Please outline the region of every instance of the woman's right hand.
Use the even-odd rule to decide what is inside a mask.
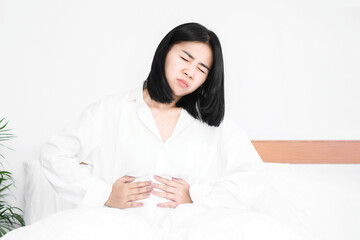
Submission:
[[[139,207],[143,206],[143,203],[139,202],[134,202],[134,201],[143,199],[148,198],[151,194],[152,189],[151,185],[151,181],[144,181],[132,183],[135,179],[135,177],[125,176],[120,178],[114,183],[112,187],[112,191],[105,205],[109,207],[122,209],[126,208]]]

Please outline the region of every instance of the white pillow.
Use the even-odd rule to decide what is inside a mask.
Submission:
[[[39,161],[29,161],[23,163],[24,168],[25,172],[25,182],[24,199],[25,201],[24,218],[27,226],[47,216],[60,211],[75,208],[75,205],[68,202],[59,197],[45,176]]]

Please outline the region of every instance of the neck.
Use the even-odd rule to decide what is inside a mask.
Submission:
[[[152,99],[151,98],[149,93],[147,89],[145,88],[143,91],[143,98],[146,104],[151,108],[155,108],[163,110],[177,108],[176,106],[176,102],[181,98],[178,99],[174,99],[171,103],[161,103],[156,101]]]

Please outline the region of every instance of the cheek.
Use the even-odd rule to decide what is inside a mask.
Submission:
[[[206,81],[207,77],[208,76],[201,73],[198,75],[200,75],[199,78],[199,85],[201,85]]]
[[[194,87],[193,91],[194,91],[200,87],[205,81],[206,79],[206,75],[205,77],[203,76],[200,77],[200,75],[197,79],[196,84],[195,82]]]
[[[165,66],[165,74],[170,76],[175,74],[178,70],[180,67],[180,65],[181,63],[175,60],[171,61],[172,60],[168,61],[166,65]]]

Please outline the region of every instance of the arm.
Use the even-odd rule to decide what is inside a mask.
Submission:
[[[254,204],[258,199],[263,190],[262,161],[252,144],[246,133],[237,126],[234,122],[228,120],[224,123],[221,144],[221,158],[219,163],[220,173],[220,177],[214,186],[203,184],[194,184],[190,186],[190,195],[193,202],[199,204],[211,207],[244,208],[248,207]]]
[[[40,158],[41,163],[45,174],[52,185],[55,189],[59,196],[76,205],[97,206],[103,206],[107,200],[111,192],[112,186],[94,175],[92,172],[91,156],[97,148],[100,143],[101,135],[101,119],[95,119],[93,115],[100,116],[100,107],[98,103],[85,109],[77,123],[73,125],[60,135],[53,136],[47,144],[43,147]]]

